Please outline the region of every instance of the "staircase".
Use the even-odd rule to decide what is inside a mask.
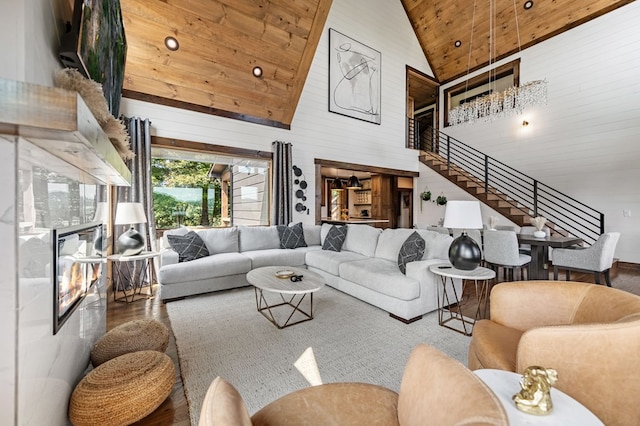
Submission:
[[[442,132],[425,131],[421,132],[413,126],[417,124],[410,119],[410,147],[420,149],[420,161],[427,166],[515,223],[520,226],[528,226],[532,217],[541,216],[545,217],[552,234],[581,237],[590,246],[604,231],[604,214],[528,176]]]

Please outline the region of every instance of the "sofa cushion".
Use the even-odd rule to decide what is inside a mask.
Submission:
[[[184,226],[179,226],[181,227],[170,229],[164,231],[163,236],[161,240],[161,248],[170,248],[171,246],[168,239],[168,235],[178,235],[183,236],[187,234],[190,230],[190,229]]]
[[[170,284],[179,283],[187,281],[195,281],[246,273],[251,270],[251,260],[247,257],[238,253],[221,253],[214,256],[208,256],[198,259],[192,261],[187,264],[180,263],[163,266],[159,272],[159,281],[163,284]]]
[[[410,229],[404,229],[400,228],[396,229],[390,228],[383,230],[378,239],[375,252],[375,258],[382,258],[391,261],[397,261],[399,252],[401,247],[406,240],[416,230]]]
[[[346,238],[347,232],[347,226],[336,226],[334,225],[329,231],[326,237],[322,246],[322,250],[328,250],[338,252],[340,252]]]
[[[346,238],[344,243],[343,250],[346,250],[362,254],[368,257],[372,257],[374,256],[379,237],[382,231],[381,229],[362,224],[356,225],[349,224]]]
[[[303,229],[304,237],[305,241],[308,246],[321,245],[321,225],[311,225],[303,224]]]
[[[415,230],[425,241],[425,251],[423,256],[423,260],[434,259],[441,259],[445,260],[449,258],[448,254],[449,248],[453,240],[453,237],[437,232],[426,230]]]
[[[307,245],[304,237],[303,226],[301,222],[294,224],[290,224],[289,226],[281,225],[277,226],[280,242],[280,248],[285,249],[294,249],[300,247],[306,247]]]
[[[329,231],[332,227],[333,225],[328,223],[324,223],[321,225],[320,238],[321,238],[320,245],[323,245],[327,235]]]
[[[314,250],[306,252],[306,264],[336,276],[339,275],[339,268],[341,263],[350,261],[366,259],[366,257],[358,253],[345,251],[338,252],[327,250]]]
[[[168,239],[171,246],[179,255],[179,262],[186,262],[198,259],[210,255],[204,242],[198,234],[194,231],[190,231],[185,235],[168,235]]]
[[[240,252],[268,249],[276,249],[280,248],[280,240],[276,226],[239,226],[239,246]]]
[[[406,274],[406,265],[411,262],[421,260],[423,256],[425,248],[425,241],[415,230],[405,241],[402,245],[397,260],[400,271],[404,274]]]
[[[213,228],[196,231],[200,236],[206,245],[211,255],[222,253],[237,253],[239,250],[239,232],[237,227],[232,227],[228,228]]]
[[[416,299],[420,294],[420,289],[419,282],[412,278],[407,277],[401,273],[396,262],[377,258],[370,258],[351,262],[343,262],[339,267],[339,274],[342,279],[347,280],[385,295],[406,301]]]
[[[268,249],[264,250],[248,251],[241,253],[250,259],[252,269],[267,266],[305,266],[305,251],[286,249]]]

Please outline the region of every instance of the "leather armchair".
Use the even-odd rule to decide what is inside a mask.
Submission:
[[[468,365],[470,369],[491,368],[523,373],[528,366],[537,365],[557,369],[558,377],[556,387],[587,407],[607,425],[640,425],[640,405],[637,400],[640,393],[640,370],[637,366],[640,349],[640,297],[621,290],[586,283],[546,281],[526,281],[514,283],[502,283],[495,286],[490,296],[490,319],[476,322],[470,344]]]
[[[202,405],[199,426],[220,425],[229,426],[322,425],[396,425],[409,426],[448,425],[508,425],[508,420],[505,411],[495,394],[474,374],[461,364],[434,348],[420,344],[412,351],[404,371],[399,394],[380,386],[362,383],[332,383],[305,388],[286,395],[263,408],[250,417],[241,396],[232,385],[218,377],[210,385]]]

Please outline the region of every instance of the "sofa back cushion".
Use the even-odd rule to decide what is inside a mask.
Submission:
[[[204,242],[208,250],[211,255],[222,253],[237,253],[239,250],[238,231],[238,227],[232,227],[228,228],[217,228],[198,230],[197,232]]]
[[[395,262],[397,261],[399,252],[401,247],[405,241],[415,230],[411,229],[405,229],[401,228],[395,229],[387,228],[379,236],[375,252],[375,258],[381,258]]]
[[[445,260],[449,258],[448,254],[449,248],[453,240],[453,237],[437,232],[426,230],[416,230],[425,241],[425,252],[422,260],[435,259],[440,259]]]
[[[303,229],[304,239],[308,247],[309,246],[320,245],[322,244],[321,237],[321,225],[313,225],[303,224]]]
[[[280,248],[280,240],[278,231],[276,226],[239,226],[239,246],[240,252],[250,251],[255,250],[276,249]]]
[[[374,257],[376,248],[378,243],[378,239],[381,233],[381,229],[375,228],[371,226],[362,224],[357,225],[349,224],[345,241],[342,250],[352,251],[369,257]],[[397,256],[394,260],[397,260]]]

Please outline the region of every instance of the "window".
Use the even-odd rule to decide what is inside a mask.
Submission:
[[[267,225],[269,221],[269,202],[270,160],[247,158],[204,152],[152,146],[152,178],[155,222],[158,230],[180,226],[223,227],[237,225]]]
[[[444,127],[449,126],[448,115],[448,111],[466,102],[470,102],[478,98],[494,92],[500,92],[510,87],[519,85],[519,68],[520,60],[518,59],[488,72],[477,76],[444,90]]]

